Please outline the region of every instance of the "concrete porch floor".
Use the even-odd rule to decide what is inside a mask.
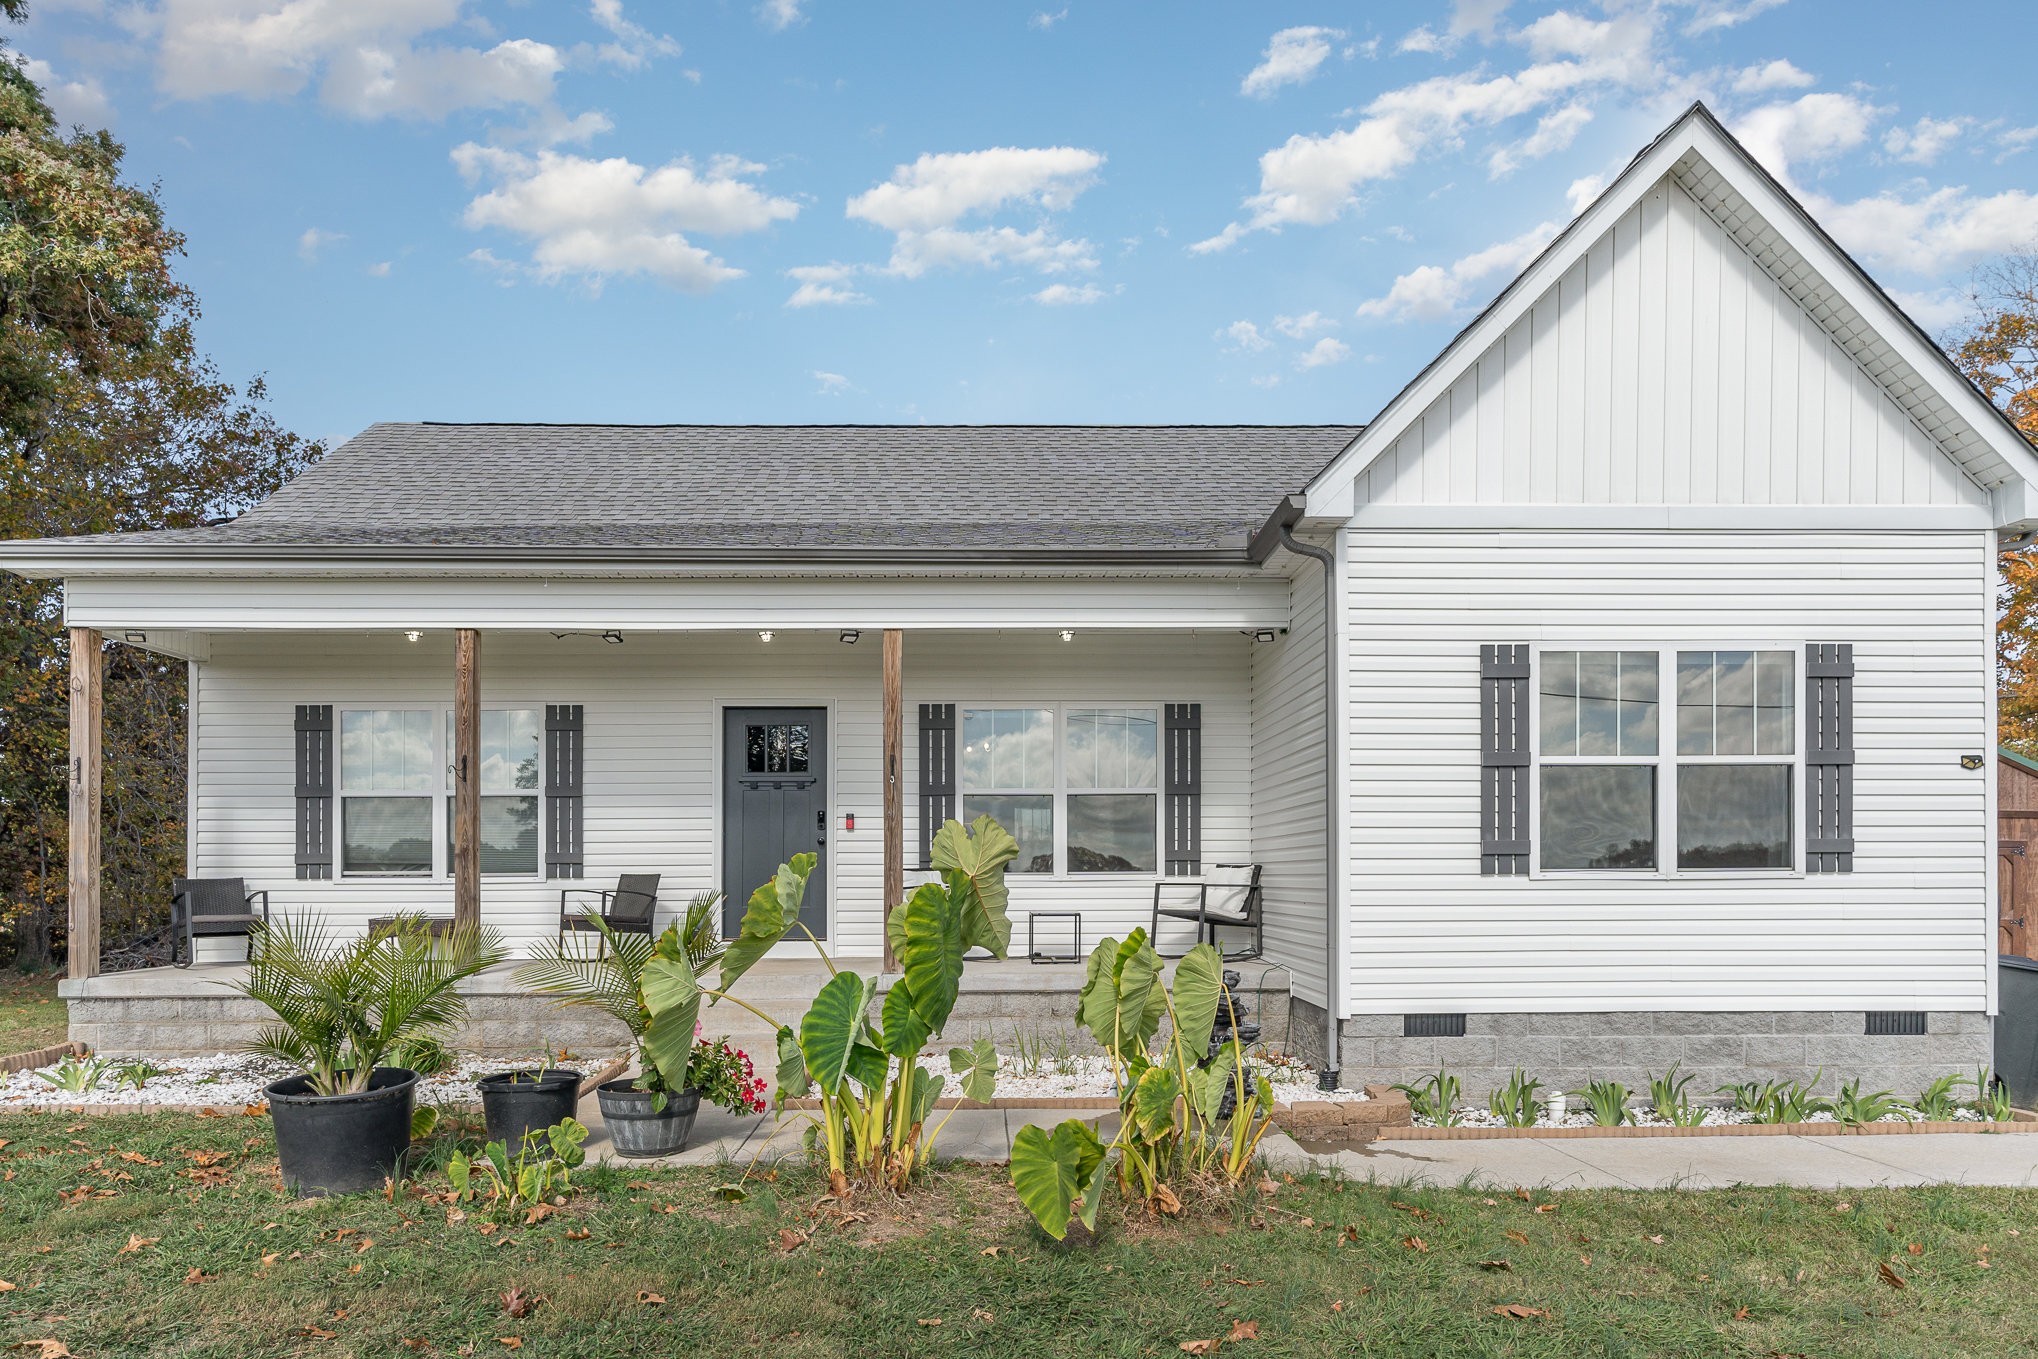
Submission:
[[[106,1055],[201,1055],[239,1049],[268,1021],[268,1012],[233,989],[247,976],[245,963],[202,963],[187,969],[152,968],[59,982],[59,994],[69,1003],[70,1037]],[[629,1040],[620,1025],[590,1007],[564,1007],[515,983],[516,961],[490,969],[467,984],[468,1023],[450,1039],[460,1050],[523,1056],[548,1047],[595,1053],[622,1048]],[[1003,1043],[1019,1032],[1073,1032],[1084,966],[987,959],[967,961],[959,998],[946,1033],[951,1042],[989,1036]],[[766,958],[739,980],[732,994],[785,1023],[796,1024],[830,974],[817,958]],[[1239,993],[1271,1044],[1283,1047],[1289,1012],[1289,976],[1284,968],[1256,959],[1232,965],[1242,974]],[[703,1030],[750,1048],[771,1038],[772,1029],[751,1012],[725,1000],[702,1009]],[[838,961],[842,970],[877,973],[877,960]],[[880,977],[881,995],[891,981]]]

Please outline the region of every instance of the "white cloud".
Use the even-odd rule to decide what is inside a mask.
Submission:
[[[590,14],[596,23],[611,34],[614,40],[597,47],[597,55],[602,61],[630,70],[641,69],[655,56],[678,56],[682,50],[681,45],[668,35],[657,34],[630,20],[623,13],[622,0],[590,0]]]
[[[827,396],[837,396],[850,389],[852,385],[846,376],[837,373],[815,370],[810,373],[818,384],[816,394]]]
[[[1270,389],[1279,385],[1283,378],[1278,374],[1254,375],[1248,379],[1253,386],[1264,389]]]
[[[1910,128],[1892,127],[1885,134],[1882,145],[1885,152],[1901,162],[1929,165],[1967,129],[1970,120],[1959,118],[1939,120],[1922,116]]]
[[[1331,223],[1353,205],[1366,184],[1393,177],[1433,149],[1456,147],[1470,129],[1496,125],[1561,104],[1579,105],[1588,90],[1611,86],[1660,96],[1666,81],[1656,53],[1656,11],[1637,8],[1598,21],[1559,11],[1544,16],[1511,37],[1527,48],[1533,61],[1518,71],[1491,75],[1480,69],[1435,77],[1380,94],[1362,109],[1354,126],[1325,134],[1298,134],[1260,156],[1260,189],[1244,201],[1245,216],[1189,248],[1197,254],[1223,250],[1251,232]],[[1552,145],[1577,131],[1581,115],[1564,113],[1544,132],[1542,144]]]
[[[392,51],[370,47],[353,48],[334,55],[321,88],[321,98],[331,107],[360,118],[396,117],[438,120],[460,109],[548,105],[556,77],[564,66],[564,56],[550,45],[530,39],[512,39],[488,49],[433,47]]]
[[[849,284],[856,271],[854,266],[831,263],[826,265],[800,266],[788,269],[784,272],[799,285],[783,305],[789,308],[797,309],[815,306],[846,305],[868,302],[868,297]]]
[[[15,59],[25,75],[41,89],[45,100],[61,126],[82,125],[92,129],[110,128],[114,122],[114,108],[99,78],[88,75],[73,79],[62,77],[47,61],[18,54]]]
[[[1228,348],[1246,352],[1259,352],[1271,347],[1273,341],[1265,336],[1254,322],[1242,319],[1232,323],[1218,332],[1216,338],[1228,342]]]
[[[1030,208],[1043,215],[1064,211],[1093,183],[1105,158],[1097,152],[1071,147],[1035,148],[998,147],[974,152],[923,155],[913,162],[896,167],[890,179],[848,200],[846,214],[894,232],[889,272],[914,278],[935,267],[1017,266],[1051,274],[1096,266],[1095,250],[1087,240],[1064,238],[1045,224],[1027,232],[1010,226],[963,228],[964,218],[985,216],[1010,208]]]
[[[1806,209],[1851,253],[1866,262],[1928,278],[1943,277],[1949,269],[1962,268],[1987,257],[2030,246],[2038,216],[2038,193],[2012,189],[1983,197],[1974,196],[1963,186],[1946,186],[1910,198],[1892,191],[1844,204],[1812,194],[1805,197]]]
[[[469,142],[454,149],[453,162],[470,181],[486,177],[496,185],[470,201],[462,219],[471,229],[498,228],[532,241],[530,273],[548,282],[574,275],[596,286],[607,276],[649,276],[686,291],[704,291],[744,273],[687,240],[685,232],[727,235],[755,232],[797,215],[798,203],[770,195],[751,181],[765,168],[732,156],[715,157],[704,172],[682,158],[651,170],[621,157],[600,160],[548,150],[532,155]]]
[[[1566,191],[1567,206],[1574,217],[1583,212],[1605,189],[1605,180],[1602,175],[1593,174],[1578,178],[1569,185]]]
[[[1892,290],[1891,297],[1913,321],[1930,333],[1937,334],[1954,327],[1969,317],[1972,309],[1971,296],[1964,290],[1953,286],[1924,292],[1899,290]]]
[[[1294,339],[1301,339],[1320,329],[1335,329],[1338,323],[1316,310],[1297,316],[1278,315],[1273,319],[1273,328],[1281,334]]]
[[[763,0],[758,9],[759,16],[766,25],[775,31],[783,31],[804,20],[803,5],[805,0]]]
[[[2028,127],[2012,128],[1996,134],[1995,142],[2002,150],[1998,158],[1999,162],[2012,156],[2020,154],[2038,140],[2038,125]]]
[[[383,278],[390,276],[393,265],[391,261],[380,261],[367,266],[365,271],[370,277]]]
[[[1029,26],[1042,31],[1048,31],[1068,16],[1070,10],[1066,6],[1057,12],[1038,11],[1028,20]]]
[[[1352,352],[1348,344],[1331,337],[1324,337],[1308,350],[1297,356],[1295,364],[1298,369],[1305,370],[1337,364],[1349,358]]]
[[[1815,83],[1815,78],[1786,59],[1775,59],[1766,63],[1748,66],[1737,72],[1731,84],[1734,93],[1748,95],[1767,93],[1788,89],[1803,88]]]
[[[1558,224],[1545,222],[1513,239],[1501,242],[1461,258],[1447,267],[1425,265],[1397,277],[1386,295],[1360,304],[1358,315],[1396,321],[1434,321],[1456,314],[1468,300],[1473,286],[1502,271],[1511,277],[1533,259],[1559,230]]]
[[[502,259],[486,248],[477,248],[466,255],[466,260],[491,276],[498,286],[505,287],[512,286],[523,271],[516,263]]]
[[[1536,159],[1567,149],[1595,114],[1583,103],[1572,103],[1542,116],[1533,132],[1518,143],[1495,151],[1488,160],[1490,177],[1499,178],[1512,172],[1522,161]]]
[[[1782,5],[1786,0],[1708,0],[1699,0],[1694,16],[1684,29],[1687,35],[1694,35],[1735,27],[1764,12]]]
[[[1247,74],[1240,86],[1241,94],[1266,99],[1284,85],[1305,83],[1314,77],[1332,51],[1332,43],[1345,35],[1340,30],[1316,26],[1297,26],[1278,31],[1271,38],[1260,62]]]
[[[1092,304],[1106,296],[1105,290],[1094,285],[1072,285],[1064,283],[1055,283],[1032,294],[1032,300],[1042,305],[1055,306]]]
[[[1864,144],[1881,110],[1854,95],[1815,91],[1793,101],[1772,103],[1753,110],[1735,121],[1734,132],[1751,154],[1782,181],[1791,182],[1793,165],[1826,160]]]
[[[298,237],[297,250],[301,260],[309,264],[317,263],[323,247],[346,238],[345,233],[327,231],[316,227],[309,227]]]
[[[1405,35],[1397,45],[1397,53],[1409,53],[1440,54],[1448,50],[1445,39],[1426,26],[1419,26]]]
[[[1455,37],[1491,34],[1512,0],[1454,0],[1450,32]]]

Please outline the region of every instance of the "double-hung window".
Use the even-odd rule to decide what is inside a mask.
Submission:
[[[1542,872],[1615,871],[1667,874],[1729,870],[1788,871],[1796,865],[1797,734],[1798,672],[1795,653],[1787,649],[1623,650],[1544,650],[1536,663],[1538,844]],[[1663,713],[1666,694],[1675,712]]]
[[[960,790],[964,822],[987,813],[1014,834],[1021,850],[1010,871],[1017,873],[1152,873],[1157,871],[1160,762],[1158,707],[1047,706],[967,707],[961,709]]]
[[[455,785],[451,712],[444,709],[343,709],[339,715],[339,769],[340,873],[352,877],[433,877],[451,872],[452,793]],[[484,875],[537,875],[540,870],[540,804],[543,715],[542,709],[487,709],[481,714],[480,789],[480,866]]]

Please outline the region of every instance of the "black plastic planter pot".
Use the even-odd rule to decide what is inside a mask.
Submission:
[[[492,1074],[477,1079],[485,1114],[488,1139],[503,1141],[514,1156],[526,1134],[541,1132],[575,1114],[583,1074],[578,1071],[552,1067],[543,1071],[525,1070]]]
[[[654,1112],[652,1093],[635,1088],[633,1081],[626,1079],[605,1083],[597,1088],[598,1103],[616,1154],[628,1157],[653,1157],[674,1154],[686,1148],[699,1106],[699,1090],[689,1089],[669,1096],[665,1110]]]
[[[356,1094],[325,1096],[311,1094],[309,1076],[292,1077],[272,1084],[266,1090],[277,1139],[282,1179],[301,1197],[354,1193],[381,1187],[387,1178],[401,1178],[410,1136],[417,1073],[404,1068],[376,1068],[366,1091]]]

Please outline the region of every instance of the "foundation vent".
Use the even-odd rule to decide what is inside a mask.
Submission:
[[[1925,1012],[1915,1011],[1866,1011],[1865,1030],[1866,1036],[1917,1036],[1927,1034],[1927,1017]]]
[[[1466,1033],[1466,1014],[1404,1014],[1404,1037],[1463,1037]]]

